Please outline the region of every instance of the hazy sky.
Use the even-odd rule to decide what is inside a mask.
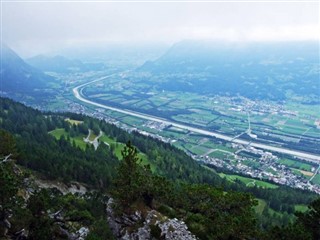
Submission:
[[[304,3],[290,2],[242,2],[232,3],[214,2],[210,3],[200,2],[104,2],[67,2],[51,1],[41,2],[37,1],[19,2],[2,0],[2,9],[1,20],[3,41],[23,55],[69,46],[95,43],[157,41],[171,43],[186,39],[212,39],[234,41],[256,41],[319,40],[320,31],[319,14],[319,5],[316,1]]]

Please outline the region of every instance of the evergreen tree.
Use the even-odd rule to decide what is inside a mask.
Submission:
[[[11,154],[11,158],[13,158],[17,155],[16,144],[14,137],[9,133],[5,131],[2,129],[0,129],[0,158],[7,156],[10,154]]]
[[[305,213],[299,213],[295,214],[298,216],[298,223],[300,223],[305,227],[306,231],[312,234],[313,239],[320,239],[320,198],[318,198],[318,199],[314,201],[308,206],[309,210]]]
[[[115,196],[119,202],[121,207],[125,208],[129,207],[132,203],[141,197],[143,192],[143,185],[145,184],[143,174],[143,168],[139,164],[140,160],[137,154],[137,149],[132,145],[130,141],[129,141],[121,152],[122,156],[122,160],[118,168],[117,176],[115,182]]]

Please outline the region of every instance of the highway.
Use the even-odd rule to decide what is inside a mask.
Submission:
[[[237,140],[233,137],[219,133],[205,130],[183,124],[178,123],[162,118],[130,110],[117,108],[98,103],[87,99],[83,96],[82,91],[84,87],[95,82],[101,81],[116,75],[118,74],[112,74],[80,85],[74,88],[73,89],[73,93],[76,98],[81,101],[94,106],[114,111],[129,115],[143,119],[157,122],[164,123],[170,125],[196,133],[202,134],[208,136],[215,137],[219,139],[236,143],[246,145],[250,144],[250,146],[265,150],[281,153],[287,154],[307,159],[313,162],[320,163],[320,156],[315,154],[282,148],[246,140],[237,138]]]

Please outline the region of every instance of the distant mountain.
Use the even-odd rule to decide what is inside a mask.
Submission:
[[[155,61],[151,62],[151,60],[136,70],[151,76],[158,76],[158,88],[165,90],[172,90],[197,92],[203,94],[238,94],[253,98],[265,98],[277,100],[283,100],[291,93],[302,95],[310,95],[319,96],[319,75],[320,71],[319,62],[319,46],[317,42],[296,42],[274,43],[262,43],[240,44],[222,43],[203,41],[184,41],[174,45],[162,56]]]
[[[89,45],[83,45],[82,47],[76,46],[66,48],[56,52],[58,55],[62,55],[70,59],[78,59],[83,62],[96,63],[104,63],[109,69],[111,68],[116,69],[121,71],[129,68],[141,66],[145,61],[150,60],[154,60],[161,56],[168,48],[169,46],[165,44],[161,43],[149,43],[144,42],[140,43],[125,44],[119,43],[108,43]]]
[[[1,54],[2,52],[1,61],[1,70],[0,75],[1,79],[0,90],[1,92],[22,93],[32,93],[42,89],[48,88],[55,80],[54,78],[45,74],[41,71],[29,65],[20,58],[14,51],[4,44],[1,44]]]
[[[71,60],[65,57],[61,56],[48,57],[43,55],[39,55],[28,59],[26,59],[26,62],[32,66],[46,72],[53,72],[62,73],[75,72],[96,71],[103,70],[106,66],[102,63],[83,63],[82,61],[78,60]]]

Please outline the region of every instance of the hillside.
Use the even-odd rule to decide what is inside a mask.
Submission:
[[[147,76],[146,80],[153,84],[160,90],[194,92],[202,94],[242,95],[249,98],[256,99],[284,100],[290,96],[295,95],[304,96],[309,95],[313,97],[307,101],[314,101],[318,102],[319,88],[318,76],[319,72],[319,63],[318,59],[319,45],[315,42],[263,43],[240,44],[232,43],[225,43],[205,41],[182,41],[172,46],[166,53],[156,60],[147,62],[136,71],[139,73],[143,73]]]
[[[26,59],[26,62],[30,65],[45,72],[50,72],[65,73],[76,72],[97,71],[101,70],[105,68],[104,64],[100,63],[83,63],[82,61],[74,59],[73,60],[62,56],[57,55],[59,56],[50,57],[42,55],[37,55],[37,56],[30,58]]]
[[[85,116],[71,113],[62,114],[44,113],[4,98],[1,98],[1,106],[3,110],[0,115],[1,122],[0,127],[17,136],[18,140],[18,147],[21,153],[21,159],[18,157],[18,162],[26,166],[37,170],[44,173],[53,178],[61,177],[71,178],[70,171],[74,172],[74,179],[99,186],[102,182],[105,187],[109,186],[112,175],[115,167],[121,154],[122,147],[130,140],[142,153],[146,155],[150,164],[154,166],[156,172],[173,180],[186,180],[196,183],[221,181],[220,177],[210,171],[205,169],[182,151],[158,140],[146,137],[137,133],[129,133],[115,126],[102,121]],[[90,128],[95,135],[99,135],[100,129],[104,134],[100,140],[109,144],[100,144],[96,152],[92,145],[85,143],[82,139],[86,137]],[[90,172],[99,173],[103,178],[101,179],[88,173]],[[83,122],[80,124],[73,124],[77,121]],[[41,157],[33,153],[42,153]],[[71,122],[65,119],[74,119]],[[76,173],[79,169],[80,173]],[[107,175],[105,171],[109,172]]]
[[[0,192],[1,196],[0,201],[0,239],[4,240],[15,239],[96,239],[95,236],[99,236],[99,239],[113,239],[113,235],[107,223],[104,213],[104,202],[106,197],[99,192],[92,189],[88,190],[82,185],[76,182],[70,183],[65,183],[57,181],[48,181],[40,178],[39,174],[31,171],[15,164],[15,156],[7,156],[4,161],[2,157],[8,153],[3,147],[0,151],[0,179],[1,187]],[[12,138],[1,131],[0,136],[1,140],[8,140]]]
[[[24,61],[11,49],[3,43],[1,43],[1,50],[2,54],[1,59],[1,91],[10,94],[18,94],[20,93],[34,95],[42,95],[47,94],[52,91],[48,89],[52,83],[56,80],[52,77],[45,74],[39,70],[29,65]]]
[[[156,211],[160,219],[171,219],[178,218],[185,222],[191,233],[202,239],[247,239],[262,233],[261,240],[264,234],[256,223],[263,224],[267,230],[274,224],[279,224],[292,213],[292,206],[308,204],[316,198],[314,194],[283,187],[272,189],[266,189],[255,187],[249,188],[238,182],[233,183],[219,177],[214,170],[201,166],[183,152],[170,145],[134,132],[129,133],[103,121],[81,115],[69,113],[62,114],[44,113],[25,106],[8,99],[1,98],[0,128],[1,134],[1,156],[2,161],[11,153],[10,158],[15,159],[20,166],[33,171],[41,176],[54,181],[62,181],[68,183],[75,181],[85,184],[90,189],[97,189],[99,193],[114,197],[117,204],[116,211],[124,222],[129,221],[131,225],[124,228],[131,231],[140,227],[140,222],[145,220],[149,216],[149,212]],[[100,215],[91,214],[95,220],[86,213],[81,213],[84,218],[78,219],[84,225],[92,229]],[[99,136],[99,132],[103,132],[96,151],[91,143],[80,142],[87,136],[91,140]],[[259,210],[254,211],[254,207],[257,203],[253,196],[244,192],[251,192],[257,197],[264,199],[259,201]],[[50,203],[43,208],[59,211],[59,207]],[[155,234],[159,234],[159,227],[144,226]],[[142,215],[137,218],[133,215],[137,210]],[[36,194],[35,200],[44,199]],[[8,182],[1,182],[3,186],[7,186]],[[239,230],[246,228],[239,236]],[[59,197],[52,194],[52,199]],[[93,221],[86,222],[87,217]],[[88,211],[96,211],[88,207]],[[60,200],[65,204],[65,200]]]

